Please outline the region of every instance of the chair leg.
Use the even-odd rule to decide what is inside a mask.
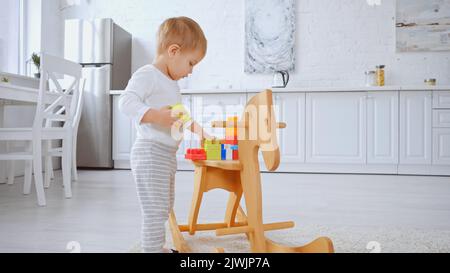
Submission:
[[[72,198],[71,181],[71,175],[72,147],[72,142],[71,137],[65,137],[67,138],[63,140],[63,144],[62,165],[63,180],[65,195],[66,198]]]
[[[54,180],[55,177],[54,172],[53,164],[53,160],[51,160],[49,161],[50,179],[53,180]]]
[[[33,168],[33,160],[28,160],[26,161],[25,162],[25,169],[24,184],[23,193],[24,195],[28,195],[31,193],[31,189]],[[30,141],[27,145],[26,150],[27,152],[31,152],[32,150],[32,144]]]
[[[23,193],[24,195],[28,195],[31,193],[32,175],[32,161],[28,160],[26,161],[25,162],[25,167],[24,186]]]
[[[7,183],[6,170],[6,169],[2,167],[5,165],[1,166],[0,167],[0,184],[5,184]]]
[[[8,165],[8,185],[12,185],[14,184],[15,174],[15,162],[16,161],[13,160],[9,161],[7,165]]]
[[[35,184],[38,201],[39,206],[46,206],[46,201],[43,182],[42,169],[42,142],[40,138],[33,140],[33,164],[34,168]]]
[[[49,140],[50,141],[46,141],[45,148],[45,167],[44,186],[46,189],[50,187],[51,182],[51,178],[52,164],[51,165],[52,158],[49,154],[49,153],[51,149],[51,141]]]
[[[75,138],[73,142],[72,157],[72,169],[73,181],[78,181],[77,163],[77,151],[76,140]]]
[[[11,160],[6,162],[7,170],[7,183],[8,185],[12,185],[14,184],[15,172],[15,161],[13,160]],[[11,149],[10,142],[6,142],[6,149],[7,153],[11,152]]]

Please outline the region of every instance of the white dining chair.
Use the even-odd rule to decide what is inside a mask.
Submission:
[[[76,63],[46,54],[41,54],[41,76],[40,85],[37,102],[36,112],[32,128],[0,128],[0,141],[29,141],[28,150],[24,152],[10,153],[0,154],[0,160],[26,160],[25,175],[24,194],[28,195],[31,191],[31,182],[32,168],[34,171],[34,178],[38,202],[38,206],[46,206],[46,202],[42,172],[43,141],[58,140],[62,140],[62,166],[64,190],[66,198],[72,198],[71,180],[72,143],[73,139],[72,122],[74,119],[78,103],[81,75],[81,65]],[[63,89],[58,81],[64,77],[64,80],[71,79],[70,87]],[[47,86],[54,87],[47,91]],[[53,84],[46,84],[50,82]]]
[[[77,103],[76,110],[74,118],[72,122],[72,131],[73,135],[71,168],[73,182],[78,180],[77,165],[77,153],[76,155],[77,143],[78,129],[81,118],[83,106],[83,96],[85,84],[86,80],[82,78],[79,85],[79,96],[77,99]],[[45,163],[44,188],[49,188],[52,179],[54,179],[54,171],[52,157],[62,157],[62,147],[53,147],[52,144],[53,141],[46,141],[46,142],[43,148],[43,154],[45,158]],[[7,182],[10,186],[14,184],[15,174],[15,166],[14,161],[10,161],[8,167],[8,177]],[[7,150],[8,150],[11,143],[7,143]],[[32,179],[32,176],[27,176],[27,179]],[[27,166],[24,168],[31,168],[31,166]],[[46,127],[47,126],[52,126],[47,123]],[[25,169],[26,172],[31,170]]]
[[[72,148],[71,146],[72,152],[71,167],[72,177],[73,182],[78,180],[77,165],[77,143],[78,129],[82,114],[83,104],[84,99],[83,97],[86,80],[81,78],[79,92],[79,96],[77,99],[77,104],[74,118],[72,122]],[[50,188],[51,179],[54,179],[53,161],[52,160],[53,157],[62,157],[63,153],[63,147],[52,147],[52,142],[47,140],[47,145],[45,149],[45,165],[44,188]]]

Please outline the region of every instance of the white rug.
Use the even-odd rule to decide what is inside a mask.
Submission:
[[[332,239],[336,253],[371,253],[369,252],[382,253],[450,253],[450,231],[401,228],[388,228],[384,227],[376,228],[350,227],[331,227],[315,226],[314,225],[298,227],[290,230],[267,232],[266,235],[274,241],[288,245],[303,245],[321,236],[326,236]],[[184,237],[195,253],[208,253],[215,252],[216,247],[224,248],[226,253],[249,253],[249,245],[245,235],[239,235],[220,237],[216,237],[214,232],[199,232],[195,236],[191,236],[184,232]],[[169,230],[167,230],[167,248],[173,248]],[[129,251],[135,253],[140,253],[140,246],[137,244]]]

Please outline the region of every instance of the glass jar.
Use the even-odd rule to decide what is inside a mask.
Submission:
[[[374,71],[367,71],[365,72],[366,78],[366,86],[370,87],[371,86],[375,86],[377,85],[376,76],[376,72]]]
[[[385,84],[385,65],[379,65],[377,66],[376,67],[376,76],[377,86],[384,86]]]
[[[436,86],[436,79],[427,79],[424,81],[426,85],[432,86]]]

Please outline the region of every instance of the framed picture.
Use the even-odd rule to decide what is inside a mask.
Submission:
[[[261,73],[270,73],[276,71],[294,70],[295,66],[295,5],[295,0],[246,0],[245,36],[245,72],[250,74]]]
[[[450,0],[397,0],[396,22],[397,52],[428,51],[446,51],[450,50]]]

